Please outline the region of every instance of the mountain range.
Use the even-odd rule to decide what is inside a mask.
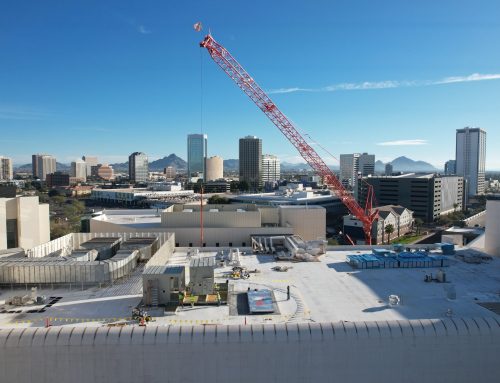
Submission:
[[[14,170],[17,172],[22,173],[31,173],[32,171],[32,165],[30,162],[29,164],[25,164],[18,166],[14,166]],[[71,166],[67,164],[56,162],[56,171],[67,172],[71,171]]]
[[[436,172],[440,170],[429,163],[422,161],[416,161],[404,156],[401,156],[387,163],[392,164],[394,172]],[[156,160],[149,163],[149,171],[163,171],[164,167],[173,166],[176,170],[185,171],[187,168],[187,162],[173,153],[172,154]],[[297,163],[281,162],[281,171],[297,171],[312,170],[307,163]],[[237,172],[239,168],[239,159],[227,159],[223,161],[224,172]],[[128,172],[128,160],[127,162],[110,164],[116,172]],[[375,164],[375,173],[384,173],[386,164],[378,159]],[[32,164],[26,164],[15,167],[16,172],[31,172],[32,168]],[[57,162],[57,171],[68,172],[72,169],[70,165]],[[329,167],[336,172],[340,169],[336,164]]]
[[[422,161],[416,161],[411,159],[404,156],[401,156],[388,163],[393,166],[393,172],[431,172],[431,173],[439,171],[439,170],[429,163]],[[381,161],[376,161],[375,166],[375,172],[380,173],[384,173],[386,164]]]
[[[173,153],[169,155],[149,163],[149,171],[163,171],[164,168],[171,166],[178,170],[187,170],[187,162]],[[128,172],[128,161],[123,163],[115,163],[111,165],[115,171],[120,172]]]

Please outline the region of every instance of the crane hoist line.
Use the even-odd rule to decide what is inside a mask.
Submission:
[[[238,86],[262,111],[297,149],[300,154],[316,173],[323,178],[323,182],[337,195],[352,215],[356,217],[362,224],[367,244],[371,244],[371,237],[373,223],[378,215],[378,211],[372,209],[372,199],[369,194],[364,208],[359,205],[350,192],[345,189],[341,182],[308,142],[304,139],[292,123],[279,109],[271,99],[229,52],[226,48],[217,42],[210,33],[200,43],[200,47],[206,48],[212,58],[222,69]]]

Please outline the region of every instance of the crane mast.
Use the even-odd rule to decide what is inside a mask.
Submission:
[[[340,181],[308,142],[304,139],[291,122],[279,109],[275,104],[246,71],[229,52],[229,51],[220,44],[215,41],[211,34],[207,34],[199,46],[207,49],[211,57],[238,86],[267,116],[295,147],[303,158],[311,167],[315,172],[323,178],[323,182],[333,191],[348,209],[350,213],[354,216],[362,223],[367,244],[371,244],[371,234],[373,221],[377,218],[378,211],[372,211],[371,199],[367,197],[367,202],[364,209],[360,206],[349,191],[346,190]]]

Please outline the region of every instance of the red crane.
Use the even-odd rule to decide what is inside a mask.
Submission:
[[[283,114],[269,97],[229,52],[229,51],[220,44],[216,42],[210,33],[200,43],[200,47],[206,48],[212,58],[224,71],[250,98],[267,116],[296,148],[300,154],[316,173],[322,177],[324,182],[341,200],[353,216],[355,216],[362,224],[367,244],[371,244],[371,239],[372,225],[378,214],[378,211],[372,211],[372,199],[367,197],[367,202],[364,209],[359,205],[350,192],[347,191],[339,180],[323,160],[300,134],[288,118]]]

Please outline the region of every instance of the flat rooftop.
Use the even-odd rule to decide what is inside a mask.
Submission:
[[[161,218],[160,213],[162,212],[155,209],[133,209],[129,210],[117,209],[115,210],[104,210],[101,215],[97,215],[91,219],[118,224],[124,224],[136,227],[153,227],[157,228],[161,226]]]
[[[268,193],[250,194],[245,194],[232,197],[230,198],[237,201],[248,202],[265,202],[269,203],[273,202],[280,203],[293,203],[310,201],[313,202],[329,202],[337,200],[339,198],[333,195],[314,194],[308,196],[301,194],[303,192],[299,192],[296,194],[287,195],[283,194]]]
[[[273,293],[278,312],[274,314],[250,315],[236,315],[233,305],[184,307],[157,317],[153,314],[156,325],[229,324],[262,323],[300,323],[350,321],[376,321],[457,317],[492,317],[500,306],[500,259],[478,264],[466,263],[457,257],[450,256],[450,266],[442,269],[446,274],[446,283],[424,282],[425,275],[432,273],[434,277],[440,268],[354,269],[345,262],[346,255],[368,253],[368,251],[330,251],[319,257],[319,262],[305,262],[301,263],[277,262],[270,255],[241,254],[240,263],[250,271],[259,270],[246,280],[233,280],[229,278],[230,266],[215,269],[216,282],[223,283],[229,279],[229,288],[239,293],[257,289],[270,289]],[[81,285],[71,288],[39,289],[38,294],[63,298],[42,313],[28,313],[33,307],[17,307],[14,312],[0,312],[0,327],[42,327],[46,318],[50,318],[51,324],[59,326],[101,326],[120,319],[125,320],[130,317],[131,309],[142,301],[142,268],[137,268],[132,275],[113,285],[81,289]],[[188,249],[177,249],[168,265],[187,265],[192,257],[212,257],[217,254],[213,251],[201,252],[197,255],[188,258]],[[31,286],[27,286],[28,291],[24,288],[18,289],[0,288],[0,307],[9,296],[28,294]],[[389,295],[397,295],[402,302],[398,305],[389,305]],[[292,266],[287,272],[274,271],[273,266]],[[456,299],[447,299],[447,292],[452,287],[456,292]],[[290,285],[291,299],[287,300],[286,287]]]

